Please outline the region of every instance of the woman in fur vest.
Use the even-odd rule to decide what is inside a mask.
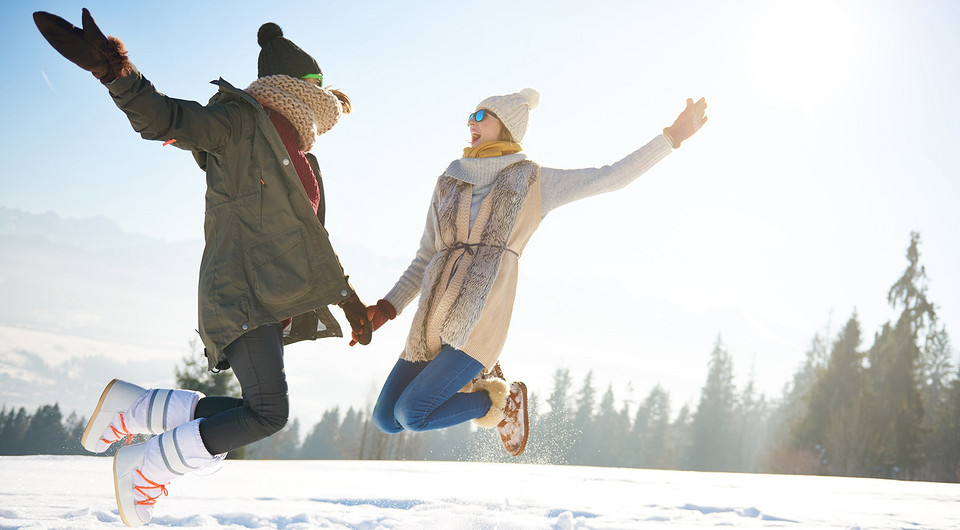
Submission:
[[[113,379],[104,390],[81,438],[84,448],[100,453],[119,440],[130,441],[135,434],[158,434],[145,443],[123,447],[116,454],[113,468],[119,514],[126,525],[138,526],[150,521],[155,504],[175,477],[218,463],[229,452],[276,433],[288,422],[289,406],[283,360],[284,343],[343,334],[326,305],[339,304],[361,343],[369,343],[371,330],[365,307],[350,286],[323,226],[324,200],[317,160],[309,152],[318,136],[333,127],[352,108],[346,95],[322,87],[322,73],[316,61],[285,37],[277,24],[264,24],[256,36],[261,47],[257,79],[242,91],[223,80],[215,81],[219,91],[207,105],[163,96],[130,62],[121,40],[105,37],[85,8],[82,29],[50,13],[36,12],[33,19],[44,36],[57,51],[98,78],[138,133],[147,140],[158,140],[191,152],[206,175],[205,246],[199,270],[199,331],[211,369],[233,368],[244,398],[210,396],[182,389],[149,389]]]
[[[464,149],[463,157],[453,161],[437,181],[417,255],[392,289],[367,312],[375,330],[398,314],[419,295],[420,299],[403,352],[383,386],[373,413],[376,425],[384,432],[419,431],[443,428],[471,420],[484,427],[497,427],[507,453],[519,456],[526,446],[528,426],[525,384],[518,382],[507,384],[497,363],[507,335],[516,289],[520,255],[542,219],[555,208],[580,199],[626,186],[679,146],[706,122],[704,98],[695,103],[690,99],[675,122],[641,148],[613,164],[599,168],[564,170],[542,167],[527,158],[520,144],[526,132],[530,111],[539,105],[540,93],[528,87],[518,93],[492,96],[482,101],[469,116],[470,147]]]

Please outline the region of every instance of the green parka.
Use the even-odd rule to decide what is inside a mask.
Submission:
[[[204,224],[205,244],[199,271],[199,331],[211,369],[228,367],[222,356],[223,349],[248,330],[294,317],[293,329],[285,343],[330,336],[342,336],[341,328],[325,306],[339,302],[353,294],[318,213],[314,212],[278,132],[261,106],[252,96],[222,80],[212,81],[220,89],[207,105],[161,95],[134,67],[132,73],[106,85],[116,105],[126,114],[134,129],[145,139],[163,141],[192,152],[206,175],[205,219]],[[319,169],[311,155],[310,159],[319,178]]]

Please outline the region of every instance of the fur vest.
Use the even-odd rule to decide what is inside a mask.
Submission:
[[[489,203],[476,220],[473,229],[469,229],[469,211],[472,185],[445,175],[438,180],[433,205],[438,250],[424,271],[419,304],[413,320],[403,357],[414,362],[434,359],[443,343],[462,350],[487,365],[495,362],[503,342],[481,350],[496,350],[491,361],[489,353],[479,355],[467,348],[471,335],[486,310],[504,259],[514,260],[507,300],[497,300],[495,304],[506,304],[506,320],[497,324],[503,328],[498,334],[504,339],[515,292],[516,278],[516,262],[530,235],[524,236],[521,242],[512,241],[512,236],[532,188],[536,188],[537,210],[528,216],[534,226],[528,228],[531,234],[539,223],[539,186],[540,166],[533,162],[525,160],[506,167],[499,172],[489,194],[483,201]]]

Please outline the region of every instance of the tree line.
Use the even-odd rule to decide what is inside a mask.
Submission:
[[[517,459],[506,456],[494,430],[476,429],[470,423],[433,432],[384,435],[373,425],[370,410],[331,408],[305,433],[295,418],[278,434],[230,455],[235,458],[293,459],[389,459],[490,461],[588,465],[709,471],[788,473],[960,482],[960,380],[948,334],[928,296],[926,271],[920,263],[920,234],[912,233],[906,255],[908,266],[887,292],[887,300],[899,317],[880,326],[868,347],[864,343],[864,334],[855,311],[836,334],[815,333],[802,363],[779,397],[769,398],[759,393],[751,379],[739,389],[734,381],[732,358],[719,336],[709,356],[707,377],[696,405],[685,404],[674,412],[668,390],[656,385],[636,406],[618,401],[610,384],[601,394],[590,372],[577,382],[566,368],[557,370],[549,394],[543,399],[535,392],[529,396],[531,433],[526,453]],[[40,407],[31,417],[24,409],[0,412],[0,454],[85,454],[78,442],[85,420],[73,414],[64,419],[57,405]],[[237,395],[239,391],[231,373],[207,373],[204,359],[191,354],[175,372],[178,385],[213,395]]]

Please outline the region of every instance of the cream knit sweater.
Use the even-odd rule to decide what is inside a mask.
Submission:
[[[557,207],[588,197],[623,188],[651,168],[674,149],[663,135],[659,135],[644,146],[615,163],[598,168],[589,168],[568,170],[543,167],[540,180],[541,219]],[[470,223],[472,228],[482,201],[490,192],[497,176],[503,168],[526,158],[524,152],[499,157],[487,158],[461,158],[452,162],[445,171],[444,175],[472,184],[472,194]],[[437,235],[435,231],[434,214],[432,204],[428,211],[424,230],[416,256],[395,285],[383,298],[392,304],[399,313],[420,294],[425,269],[438,250]],[[494,363],[486,358],[481,360],[488,368]],[[502,344],[490,345],[498,354]]]

